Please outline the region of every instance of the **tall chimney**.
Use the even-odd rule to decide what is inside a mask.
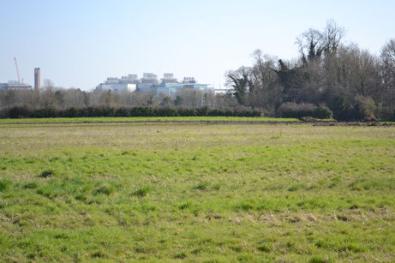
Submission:
[[[34,90],[37,92],[39,92],[41,83],[40,68],[35,68],[34,71]]]

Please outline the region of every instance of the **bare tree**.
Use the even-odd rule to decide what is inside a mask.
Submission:
[[[395,39],[391,39],[383,48],[381,54],[381,73],[383,81],[383,88],[384,90],[382,98],[383,105],[388,111],[395,112]]]
[[[320,58],[325,48],[325,45],[323,33],[318,30],[314,29],[309,29],[309,30],[303,33],[297,38],[296,43],[298,45],[300,54],[301,54],[303,62],[306,63],[309,61],[313,61]]]
[[[323,31],[315,29],[310,29],[303,33],[298,37],[296,42],[297,44],[304,63],[311,62],[322,58],[323,55],[328,56],[336,54],[337,50],[341,44],[341,42],[344,36],[344,29],[337,25],[333,20],[329,20],[326,26]]]
[[[336,23],[334,20],[329,20],[322,34],[323,38],[324,47],[325,55],[328,56],[335,54],[340,46],[344,36],[344,29],[338,25]]]
[[[237,70],[233,71],[229,71],[226,75],[226,83],[227,85],[232,87],[234,92],[233,94],[241,105],[247,105],[247,94],[249,90],[250,79],[250,75],[251,69],[244,67],[242,67]]]
[[[249,103],[252,107],[257,108],[263,109],[267,113],[274,114],[276,108],[280,105],[282,100],[281,95],[282,89],[277,72],[278,64],[277,66],[276,58],[266,55],[262,55],[262,51],[258,50],[254,52],[254,65],[251,70],[250,78],[249,83]]]

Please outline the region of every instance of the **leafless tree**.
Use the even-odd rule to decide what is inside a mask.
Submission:
[[[381,74],[383,81],[383,89],[384,89],[382,101],[383,101],[383,107],[387,108],[388,111],[395,111],[395,39],[391,39],[383,48],[381,54]]]

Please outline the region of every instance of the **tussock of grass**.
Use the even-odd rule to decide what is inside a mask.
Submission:
[[[48,178],[54,176],[54,174],[55,174],[53,170],[45,170],[41,172],[39,176],[43,178]]]
[[[11,182],[9,180],[3,179],[1,180],[0,181],[0,192],[4,192],[8,189],[11,184]]]
[[[108,185],[104,184],[106,185],[101,185],[94,189],[93,194],[94,195],[107,195],[107,196],[111,194],[115,191],[114,187],[110,185]]]
[[[203,182],[201,183],[200,183],[193,187],[194,190],[197,190],[204,191],[208,189],[209,185],[207,182]]]
[[[25,183],[23,186],[23,188],[28,189],[36,189],[38,186],[38,184],[34,182],[28,182],[30,183]]]
[[[322,258],[324,257],[315,256],[313,257],[309,260],[309,263],[330,263],[331,261],[327,259]]]
[[[142,198],[148,195],[148,194],[151,190],[151,188],[147,186],[140,188],[135,191],[134,191],[132,195]]]

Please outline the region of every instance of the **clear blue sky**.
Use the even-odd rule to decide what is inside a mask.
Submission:
[[[42,68],[43,78],[52,79],[58,86],[90,89],[109,76],[119,76],[130,73],[153,72],[159,74],[166,72],[174,72],[179,79],[185,76],[195,76],[199,81],[218,85],[224,82],[224,71],[251,64],[251,53],[259,47],[264,53],[284,58],[290,58],[298,55],[294,40],[300,33],[311,27],[321,28],[325,26],[327,20],[333,19],[347,30],[346,41],[358,43],[360,47],[377,54],[386,41],[395,37],[395,0],[318,0],[314,1],[297,0],[132,0],[0,0],[0,83],[16,78],[13,57],[17,57],[21,73],[27,83],[33,83],[33,67],[38,66]]]

